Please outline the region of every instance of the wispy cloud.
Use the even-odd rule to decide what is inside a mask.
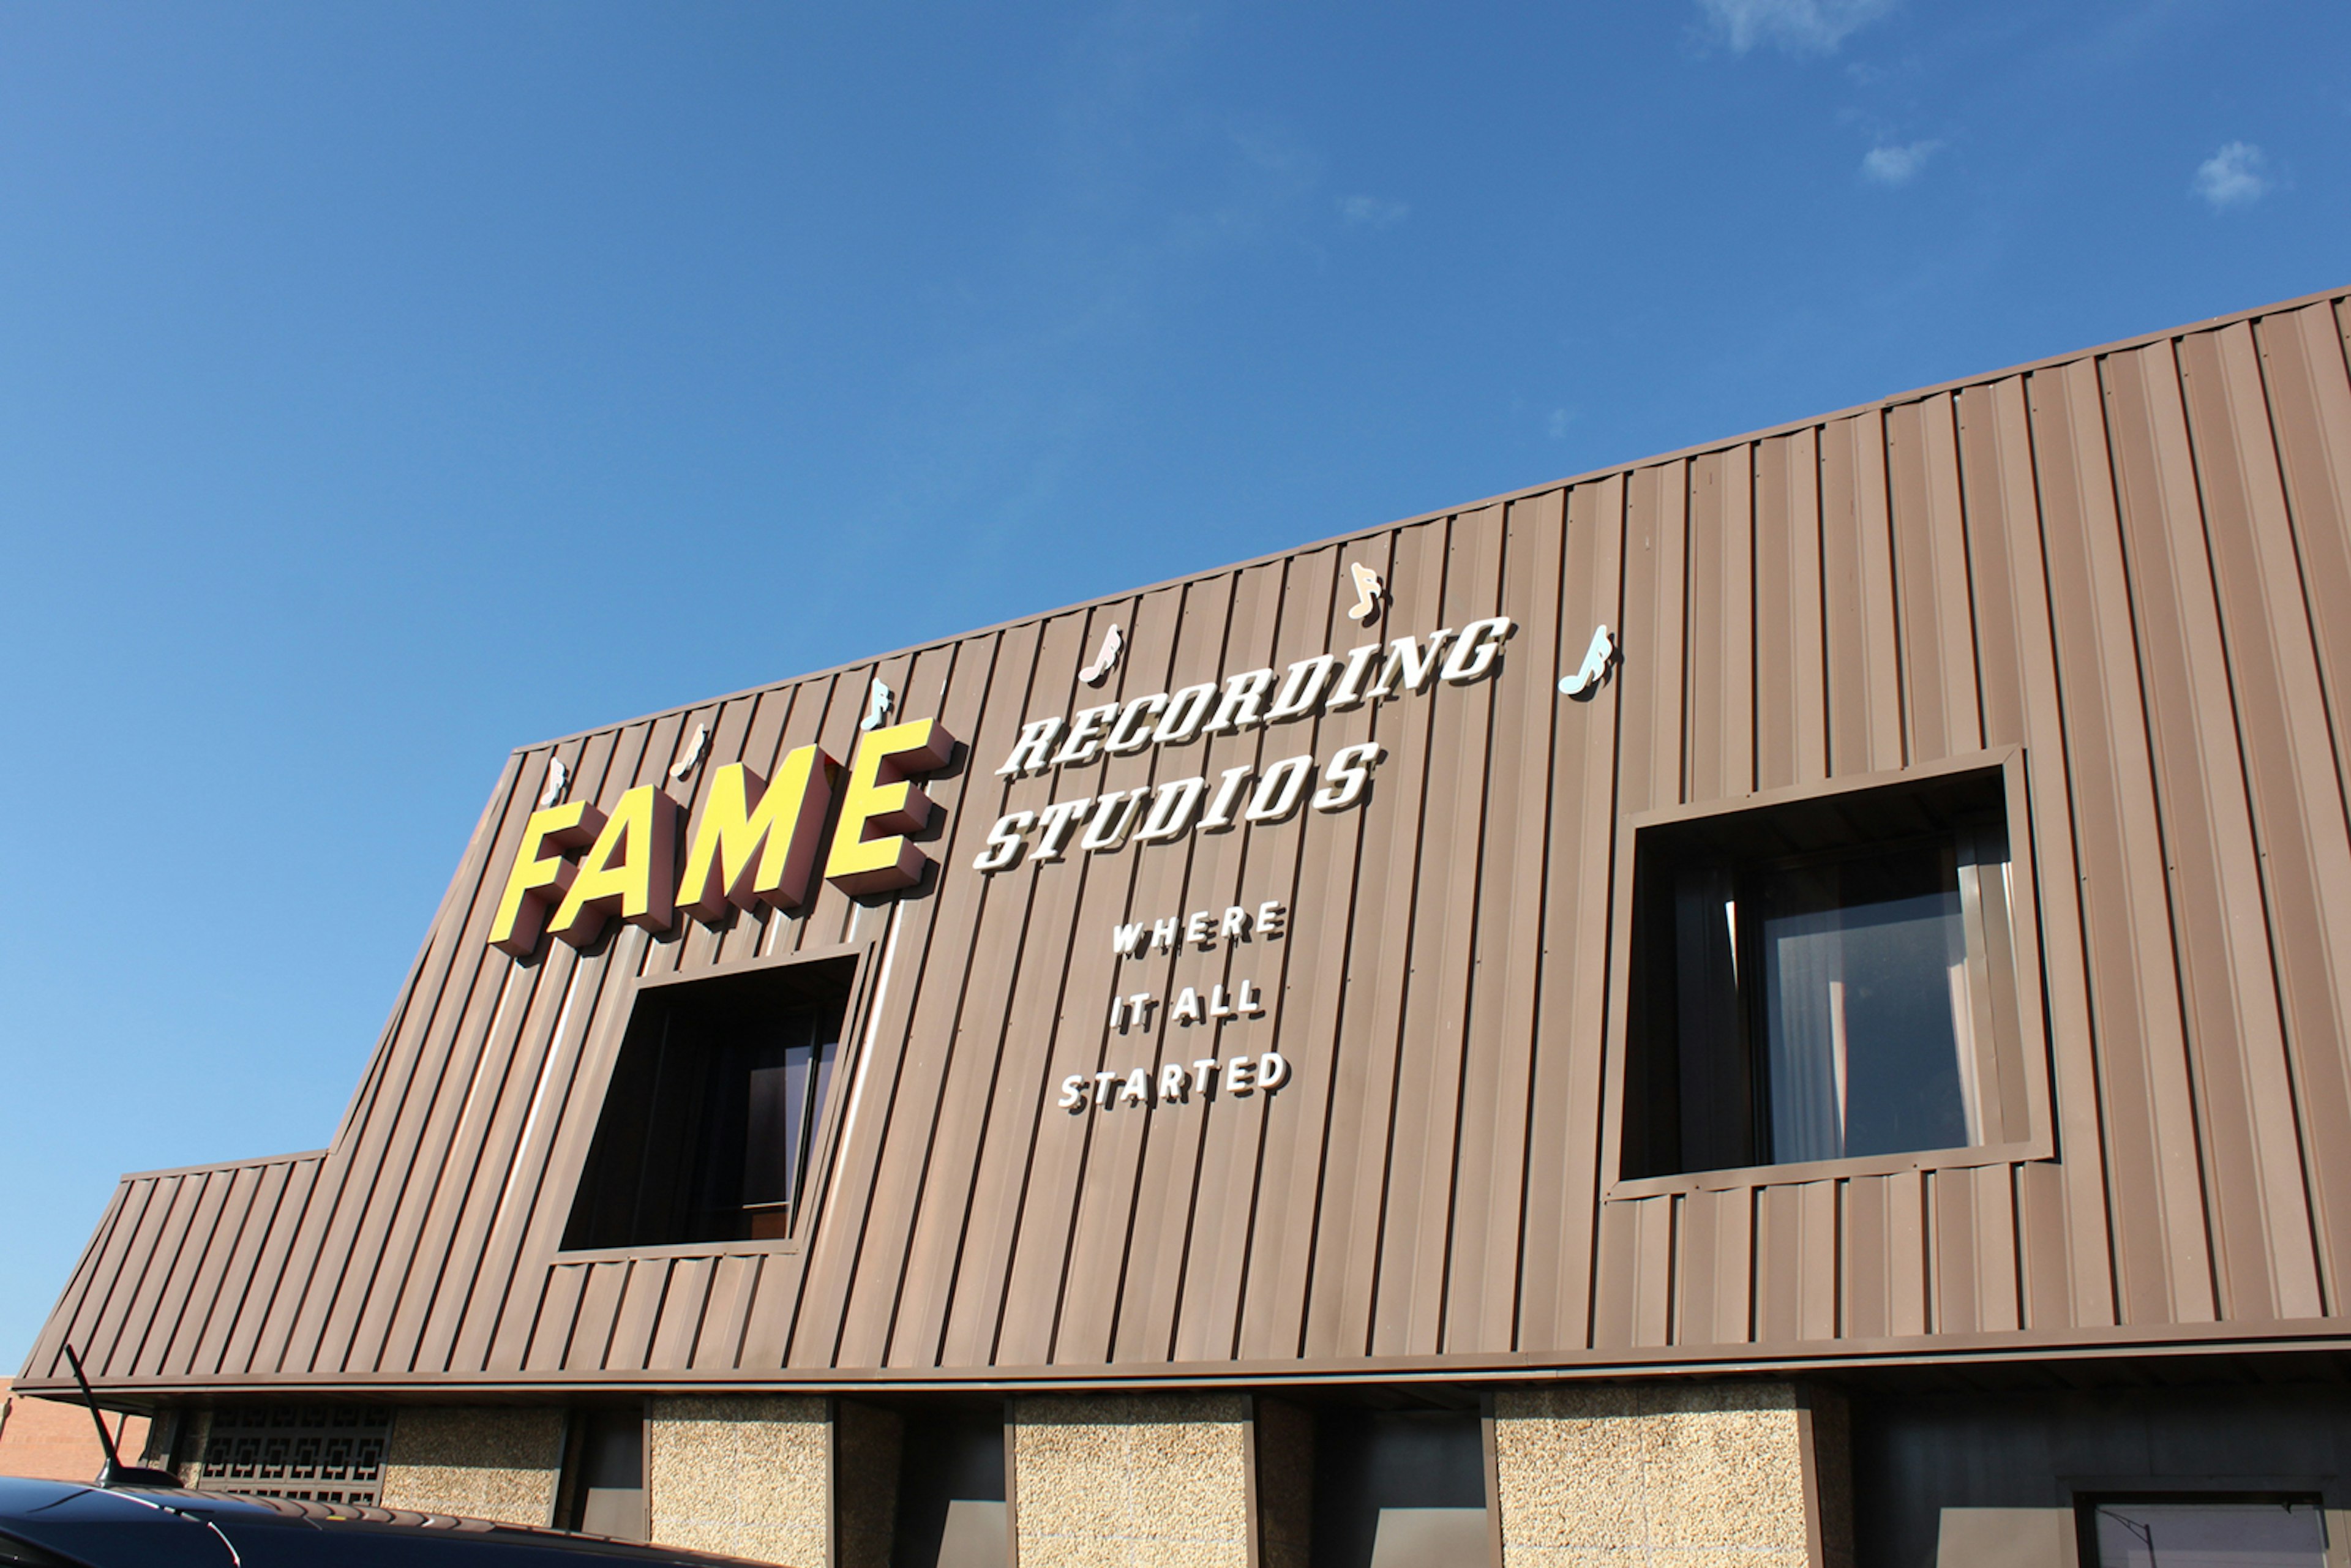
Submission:
[[[1761,44],[1771,44],[1793,56],[1824,54],[1834,51],[1850,34],[1891,11],[1896,0],[1698,0],[1714,34],[1736,52],[1745,53]]]
[[[1409,206],[1403,202],[1384,200],[1364,194],[1355,194],[1340,198],[1336,205],[1344,221],[1351,225],[1375,229],[1392,226],[1408,215]]]
[[[2216,211],[2252,204],[2273,188],[2273,182],[2269,174],[2266,156],[2257,145],[2232,140],[2199,165],[2191,189]]]
[[[1869,182],[1891,187],[1905,185],[1917,177],[1930,156],[1944,144],[1938,141],[1921,141],[1901,145],[1880,145],[1870,150],[1862,160],[1862,173]]]

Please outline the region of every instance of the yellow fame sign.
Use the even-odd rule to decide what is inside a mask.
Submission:
[[[583,800],[536,810],[527,822],[488,936],[490,945],[517,958],[528,956],[548,933],[580,949],[595,944],[612,917],[649,930],[667,931],[680,910],[709,923],[730,908],[796,910],[808,900],[840,765],[820,747],[809,744],[788,753],[771,781],[737,761],[716,769],[678,874],[679,804],[656,785],[627,789],[608,815]],[[847,775],[822,875],[852,896],[886,893],[917,883],[927,859],[910,838],[928,822],[934,805],[914,779],[946,766],[957,743],[936,720],[926,719],[869,731],[861,737]]]

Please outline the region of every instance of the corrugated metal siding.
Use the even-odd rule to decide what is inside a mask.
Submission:
[[[970,744],[968,761],[928,788],[946,811],[934,886],[866,907],[825,886],[802,917],[762,916],[512,963],[483,936],[549,748],[509,764],[345,1124],[327,1155],[126,1180],[27,1368],[52,1376],[69,1334],[105,1380],[822,1375],[837,1370],[1134,1369],[1449,1356],[1465,1365],[2015,1343],[2334,1318],[2351,1229],[2351,847],[2340,711],[2351,675],[2351,385],[2339,296],[2064,360],[1401,526],[559,743],[581,799],[659,781],[696,725],[712,735],[691,808],[718,762],[772,763],[810,739],[846,758],[870,677]],[[2054,1117],[2042,1158],[1610,1193],[1607,1075],[1626,816],[2022,746],[2029,781],[2032,897]],[[846,1061],[827,1197],[801,1248],[562,1257],[557,1248],[633,978],[845,945],[862,951],[860,1052]],[[1387,637],[1505,612],[1520,625],[1496,681],[1008,783],[991,773],[1023,719],[1354,645],[1349,560],[1391,584]],[[1143,1037],[1105,1034],[1113,921],[1274,898],[1295,911],[1287,940],[1151,966],[1158,980],[1258,979],[1273,1013],[1225,1037],[1227,1053],[1279,1045],[1297,1076],[1278,1096],[1073,1117],[1050,1104],[1061,1074],[1152,1060]],[[967,867],[998,813],[1369,737],[1390,752],[1363,810],[983,877]],[[1625,663],[1589,704],[1552,691],[1601,621],[1621,629]],[[1129,635],[1125,661],[1099,693],[1075,680],[1111,621]]]

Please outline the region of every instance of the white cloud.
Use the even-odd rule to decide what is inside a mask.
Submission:
[[[1939,141],[1922,141],[1902,145],[1882,145],[1872,149],[1863,158],[1862,170],[1865,178],[1880,184],[1896,186],[1907,184],[1917,175],[1929,157],[1943,145]]]
[[[2267,160],[2259,146],[2233,140],[2199,165],[2192,189],[2217,211],[2252,203],[2271,189],[2273,183],[2267,172]]]
[[[1409,206],[1402,202],[1382,200],[1362,193],[1341,198],[1336,205],[1345,222],[1352,225],[1371,228],[1385,228],[1402,221],[1409,213]]]
[[[1770,43],[1792,55],[1833,53],[1848,35],[1892,10],[1895,0],[1698,0],[1717,36],[1736,52],[1744,53],[1762,43]]]

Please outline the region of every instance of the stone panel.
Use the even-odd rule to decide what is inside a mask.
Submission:
[[[1758,1382],[1556,1387],[1498,1393],[1495,1399],[1495,1464],[1506,1568],[1848,1568],[1842,1404],[1790,1385]]]
[[[406,1408],[395,1415],[385,1463],[381,1496],[385,1507],[478,1518],[543,1527],[551,1522],[562,1461],[565,1417],[560,1408],[477,1406]]]
[[[152,1424],[140,1462],[145,1467],[170,1470],[179,1476],[182,1486],[195,1490],[202,1477],[212,1417],[210,1408],[183,1408],[167,1412]]]
[[[1182,1396],[1042,1396],[1015,1400],[1013,1500],[1019,1568],[1248,1568],[1248,1402],[1242,1395]]]
[[[800,1396],[733,1396],[655,1398],[648,1406],[652,1538],[660,1544],[726,1553],[795,1568],[825,1568],[830,1535],[830,1426],[824,1399]]]

